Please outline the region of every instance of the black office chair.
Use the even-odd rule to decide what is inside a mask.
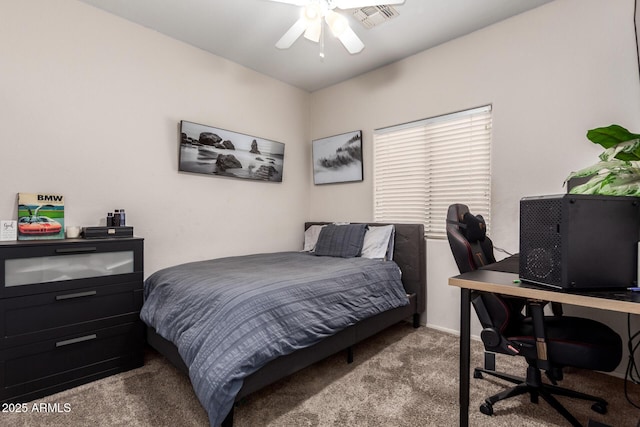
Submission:
[[[493,244],[490,238],[486,234],[486,230],[484,220],[481,215],[475,216],[470,213],[468,207],[463,204],[455,204],[448,207],[446,230],[450,246],[460,273],[465,273],[495,263]],[[484,364],[486,368],[476,368],[473,375],[477,378],[484,373],[504,379],[517,384],[523,382],[524,378],[496,371],[495,362],[495,356],[493,352],[485,352]],[[526,299],[510,297],[502,297],[512,308],[513,312],[520,312],[526,308]],[[555,384],[562,379],[562,370],[547,372],[547,376]],[[561,315],[562,309],[559,303],[553,310],[554,314]]]
[[[607,403],[604,399],[557,386],[551,377],[553,384],[542,383],[541,370],[560,373],[563,367],[572,367],[609,372],[617,367],[622,357],[622,341],[619,335],[607,326],[594,320],[567,316],[545,316],[543,311],[544,303],[508,297],[490,293],[476,292],[471,299],[483,329],[480,336],[487,351],[514,356],[524,356],[528,364],[526,378],[522,379],[506,374],[479,368],[474,369],[474,378],[482,378],[483,372],[511,382],[518,385],[490,397],[480,406],[480,411],[488,416],[493,414],[493,405],[498,401],[526,393],[530,394],[531,403],[537,403],[540,396],[574,426],[581,425],[553,395],[560,395],[594,402],[591,408],[602,415],[607,412]],[[447,234],[452,251],[461,272],[471,271],[494,260],[491,240],[484,235],[485,227],[483,217],[471,215],[465,205],[456,204],[449,207],[447,223]],[[522,314],[524,303],[528,306],[527,314]]]

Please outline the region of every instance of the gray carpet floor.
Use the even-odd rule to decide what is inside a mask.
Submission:
[[[456,336],[424,327],[413,329],[410,325],[401,323],[356,346],[354,363],[346,364],[346,354],[338,354],[250,396],[237,405],[235,412],[235,427],[257,426],[458,426],[458,340]],[[175,369],[161,356],[149,349],[144,367],[103,379],[38,400],[27,405],[29,409],[26,413],[0,413],[0,425],[8,426],[208,426],[208,419],[194,394],[187,377]],[[640,411],[626,401],[622,379],[594,372],[567,369],[561,385],[601,396],[609,401],[609,412],[605,415],[594,413],[587,402],[564,398],[558,398],[585,426],[592,420],[616,427],[636,427],[640,420]],[[483,379],[472,379],[471,394],[470,426],[564,426],[569,424],[543,401],[533,405],[526,396],[513,398],[495,405],[495,413],[491,418],[477,411],[484,398],[507,387],[503,381],[487,377]],[[524,375],[525,365],[522,358],[497,355],[498,370]],[[32,403],[68,404],[69,412],[35,412]],[[472,341],[472,367],[482,364],[482,345]],[[640,403],[640,385],[629,384],[632,400]]]

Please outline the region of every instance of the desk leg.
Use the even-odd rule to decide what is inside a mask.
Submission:
[[[459,423],[460,427],[468,427],[469,417],[469,399],[470,377],[470,303],[471,289],[461,288],[460,336],[460,351],[459,362],[460,366],[459,393],[459,400],[460,408]]]

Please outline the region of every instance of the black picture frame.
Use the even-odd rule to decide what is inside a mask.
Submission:
[[[640,25],[640,8],[639,6],[640,0],[636,0],[634,6],[634,29],[635,37],[636,57],[638,66],[638,70],[640,74],[640,38],[638,32],[638,28]]]
[[[314,178],[314,184],[318,185],[336,183],[357,182],[363,180],[362,130],[359,130],[314,140],[312,142],[312,154]]]
[[[262,181],[282,182],[283,178],[285,144],[270,140],[193,122],[182,120],[180,124],[180,138],[179,171],[208,175],[229,177]]]

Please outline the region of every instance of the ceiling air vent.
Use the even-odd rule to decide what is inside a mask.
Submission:
[[[380,5],[378,6],[372,6],[356,9],[353,13],[353,15],[365,28],[369,29],[379,25],[399,15],[398,11],[390,5]]]

